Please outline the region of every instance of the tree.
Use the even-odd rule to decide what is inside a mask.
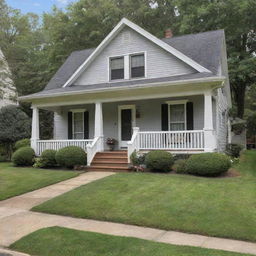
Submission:
[[[230,79],[233,98],[237,106],[237,116],[243,119],[244,111],[244,102],[246,89],[252,85],[256,80],[255,74],[256,66],[255,56],[256,46],[256,0],[199,0],[195,1],[191,0],[176,0],[177,8],[179,14],[178,19],[178,23],[179,33],[192,33],[218,29],[225,29],[228,54],[228,60],[230,71]]]
[[[14,143],[18,140],[30,137],[30,135],[31,119],[22,111],[20,107],[14,105],[11,105],[3,107],[0,110],[0,144],[6,145],[5,146],[8,152],[8,156],[10,160],[10,158]]]

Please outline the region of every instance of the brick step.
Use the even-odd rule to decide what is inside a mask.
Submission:
[[[126,167],[126,168],[128,167],[128,163],[127,162],[121,163],[107,162],[108,163],[104,162],[94,161],[91,163],[91,166],[106,166],[115,168],[118,167]]]
[[[94,160],[106,160],[121,161],[127,161],[128,157],[127,159],[127,156],[117,156],[113,155],[115,156],[107,155],[108,156],[95,155]]]
[[[130,170],[126,167],[116,167],[106,166],[102,166],[94,165],[96,166],[91,166],[86,169],[89,171],[104,171],[119,172],[126,172]]]
[[[110,158],[106,159],[100,158],[94,158],[92,162],[95,163],[108,163],[106,164],[112,163],[116,164],[120,163],[123,164],[128,164],[128,159],[126,158],[116,159]]]
[[[127,156],[127,151],[103,151],[105,152],[100,152],[96,153],[96,156],[124,156],[122,157]]]

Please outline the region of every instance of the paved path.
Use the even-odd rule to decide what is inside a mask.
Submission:
[[[115,223],[61,216],[28,211],[34,206],[77,187],[90,182],[114,174],[107,172],[89,172],[72,179],[19,196],[0,202],[0,246],[8,246],[25,235],[42,228],[54,226],[59,226],[79,230],[96,232],[106,234],[121,236],[133,237],[170,244],[194,246],[251,254],[256,254],[256,244],[247,242],[228,239],[224,239],[204,236],[171,231],[166,231],[162,230]],[[18,256],[19,254],[8,254]],[[1,256],[1,248],[0,253]]]

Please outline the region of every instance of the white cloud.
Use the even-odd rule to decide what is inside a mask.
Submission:
[[[41,6],[41,4],[36,2],[32,4],[34,5],[33,6],[37,7]]]
[[[69,0],[57,0],[58,3],[64,5],[68,4]]]

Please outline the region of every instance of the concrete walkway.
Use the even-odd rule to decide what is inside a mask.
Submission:
[[[134,237],[169,244],[195,246],[206,248],[223,250],[242,253],[256,254],[256,244],[248,242],[210,237],[171,231],[167,231],[130,225],[76,218],[40,213],[28,211],[34,206],[77,187],[90,182],[114,174],[107,172],[89,172],[72,179],[19,196],[0,202],[0,246],[6,247],[22,237],[30,233],[42,228],[54,226],[59,226],[78,230],[89,231],[119,236]],[[18,254],[8,254],[20,256]],[[1,256],[1,248],[0,253]]]

